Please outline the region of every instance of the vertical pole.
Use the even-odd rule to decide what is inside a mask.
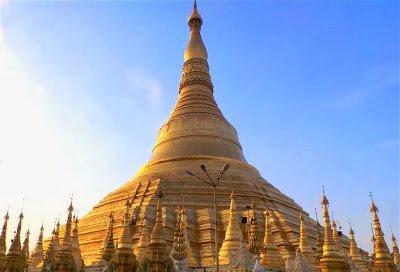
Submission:
[[[216,185],[213,185],[214,191],[214,207],[215,225],[215,248],[216,258],[217,272],[219,272],[219,258],[218,245],[217,232],[218,234],[217,227],[217,208],[216,191]]]

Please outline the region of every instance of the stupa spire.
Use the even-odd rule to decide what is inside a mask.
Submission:
[[[55,269],[56,264],[56,260],[55,260],[57,252],[55,250],[55,243],[56,227],[54,227],[52,233],[51,240],[48,246],[43,262],[42,271],[46,272],[49,271],[54,271]]]
[[[265,222],[265,226],[264,243],[261,255],[261,265],[268,269],[281,271],[284,267],[284,263],[282,258],[274,241],[274,238],[272,233],[271,216],[271,212],[268,207],[264,210]]]
[[[151,159],[152,162],[172,158],[192,156],[212,156],[229,158],[246,162],[237,135],[235,128],[225,119],[214,98],[213,93],[213,86],[209,70],[207,50],[203,42],[201,35],[201,31],[203,20],[198,10],[197,3],[195,2],[191,13],[188,19],[188,23],[190,30],[190,34],[188,43],[184,53],[184,61],[183,70],[179,87],[179,96],[175,106],[168,120],[160,129],[153,151]]]
[[[155,224],[151,233],[149,247],[149,251],[151,252],[150,256],[150,263],[149,272],[153,272],[164,271],[166,270],[167,260],[167,254],[166,249],[167,245],[166,242],[162,216],[162,209],[161,202],[163,195],[161,191],[157,191],[157,196],[156,217]]]
[[[307,230],[305,224],[304,211],[301,211],[299,218],[300,222],[300,233],[299,244],[298,248],[300,249],[300,252],[304,259],[305,262],[306,260],[309,266],[309,270],[317,271],[317,263],[307,235]]]
[[[44,260],[43,255],[43,232],[44,230],[43,223],[40,229],[40,233],[35,247],[32,254],[31,253],[29,264],[29,268],[32,270],[37,269],[38,265]]]
[[[111,211],[109,215],[109,217],[106,236],[105,237],[103,241],[103,243],[98,256],[96,260],[97,263],[101,263],[104,261],[109,262],[115,252],[115,248],[113,234],[113,225],[115,221],[113,212]]]
[[[342,248],[341,242],[338,233],[337,226],[336,222],[334,218],[334,213],[332,210],[332,235],[337,247],[340,253],[343,249]]]
[[[141,232],[139,240],[137,245],[134,250],[136,256],[139,263],[140,264],[144,263],[145,261],[148,250],[149,244],[149,235],[148,226],[146,218],[144,218],[141,227]]]
[[[234,193],[232,190],[230,197],[231,200],[230,205],[230,213],[228,226],[225,235],[222,245],[219,251],[219,261],[221,265],[226,265],[232,263],[230,259],[232,252],[238,252],[241,246],[242,238],[242,232],[239,225],[235,202],[234,197]]]
[[[60,231],[60,220],[58,219],[56,223],[55,229],[53,230],[54,234],[54,252],[57,253],[58,253],[58,252],[60,248],[60,237],[59,239]]]
[[[82,260],[80,247],[79,242],[79,232],[78,227],[79,223],[78,214],[77,212],[73,219],[74,227],[72,231],[71,241],[72,251],[77,269],[80,270],[83,264],[83,260]]]
[[[191,59],[199,58],[207,61],[207,51],[201,37],[201,28],[203,21],[201,16],[197,9],[197,3],[198,2],[194,1],[193,10],[191,14],[188,19],[188,23],[190,28],[190,36],[188,44],[185,50],[184,57],[185,62]]]
[[[315,207],[314,211],[315,210],[316,225],[317,235],[316,248],[315,255],[316,263],[319,263],[320,258],[321,258],[323,251],[323,249],[324,239],[321,234],[320,229],[321,226],[319,222],[318,217],[317,209]]]
[[[307,255],[308,254],[312,254],[312,249],[309,243],[306,231],[304,220],[304,213],[303,210],[300,214],[299,218],[300,222],[300,232],[299,247],[303,256]]]
[[[6,245],[7,229],[9,217],[9,212],[8,209],[4,217],[4,221],[1,234],[0,237],[0,268],[1,268],[5,261],[6,251],[7,250]]]
[[[389,251],[388,247],[384,238],[384,234],[382,230],[378,214],[379,210],[375,204],[371,194],[370,193],[371,201],[370,212],[372,213],[372,217],[374,234],[375,239],[374,248],[375,257],[374,257],[372,266],[371,270],[372,272],[379,271],[394,271],[395,267],[392,256]]]
[[[132,243],[132,239],[129,228],[129,222],[130,220],[129,215],[130,203],[129,198],[125,204],[125,210],[123,222],[123,230],[121,235],[118,241],[118,248],[121,249],[121,248],[132,249],[133,247]]]
[[[22,252],[27,262],[28,262],[30,254],[29,247],[29,243],[30,231],[29,228],[26,232],[25,238],[23,243]]]
[[[26,267],[26,260],[23,254],[21,247],[21,233],[23,217],[23,213],[21,212],[19,216],[19,220],[16,232],[13,240],[9,250],[6,257],[5,272],[18,271],[23,271]]]
[[[324,228],[324,239],[323,252],[322,256],[320,260],[320,266],[321,272],[328,272],[332,271],[343,272],[348,271],[348,265],[342,254],[339,251],[335,242],[333,238],[329,215],[329,210],[328,208],[329,202],[325,194],[325,190],[323,188],[323,194],[321,199],[321,203],[323,212]]]
[[[17,229],[13,240],[9,250],[9,253],[13,251],[17,252],[22,254],[21,241],[21,233],[23,217],[24,217],[22,211],[19,216],[19,221],[17,227]]]
[[[136,271],[137,266],[137,262],[133,251],[132,236],[131,236],[129,223],[130,221],[129,210],[131,206],[131,203],[128,196],[125,206],[125,209],[123,222],[122,226],[123,228],[122,233],[118,241],[118,245],[116,251],[111,260],[113,267],[113,271],[117,272],[132,271]]]
[[[400,260],[399,247],[398,247],[396,239],[392,231],[392,236],[391,241],[392,239],[393,256],[393,260],[396,266],[400,268]]]
[[[353,263],[354,264],[355,264],[360,271],[361,272],[368,272],[369,270],[367,266],[357,245],[354,234],[355,234],[352,228],[351,223],[350,225],[349,235],[350,241],[350,246],[349,257]]]
[[[71,202],[68,208],[68,213],[67,220],[65,226],[65,231],[63,239],[59,249],[56,255],[55,261],[56,263],[56,271],[77,271],[75,260],[73,254],[71,235],[72,228],[73,212],[74,210],[72,202],[72,197]]]

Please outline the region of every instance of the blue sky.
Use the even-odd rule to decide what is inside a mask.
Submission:
[[[314,207],[320,208],[321,186],[325,185],[335,216],[347,234],[350,218],[360,244],[370,250],[370,233],[369,192],[373,191],[388,242],[391,226],[399,236],[399,2],[390,1],[198,1],[199,8],[204,20],[202,35],[207,48],[216,99],[225,116],[236,128],[248,162],[257,167],[265,178],[304,207],[307,212],[313,213]],[[175,102],[188,35],[187,18],[192,8],[192,1],[50,2],[8,2],[1,2],[0,38],[0,184],[7,186],[0,193],[0,213],[4,213],[9,203],[14,222],[21,207],[23,197],[27,223],[31,226],[34,243],[43,217],[48,234],[56,216],[64,220],[69,198],[73,192],[80,215],[84,214],[107,193],[123,184],[149,159],[158,129],[167,118]]]

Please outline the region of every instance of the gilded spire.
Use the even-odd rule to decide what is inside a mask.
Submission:
[[[115,248],[113,234],[113,225],[115,221],[114,216],[112,210],[109,215],[109,217],[106,236],[103,241],[103,243],[96,261],[98,263],[102,263],[104,259],[104,261],[109,262],[115,252]]]
[[[331,227],[328,208],[329,202],[325,194],[325,192],[323,189],[323,194],[321,199],[321,203],[323,211],[324,227],[324,239],[323,252],[322,256],[320,260],[320,266],[321,272],[340,271],[348,271],[348,265],[344,257],[339,251],[335,242],[333,238],[333,233]],[[331,270],[333,266],[338,270]]]
[[[129,202],[129,196],[125,204],[125,209],[123,222],[122,226],[123,228],[122,233],[118,241],[118,244],[114,255],[112,256],[111,261],[113,267],[113,271],[118,272],[132,271],[136,271],[137,267],[137,263],[136,258],[133,252],[132,236],[131,236],[129,223],[130,221],[129,210],[131,206],[131,202]]]
[[[307,230],[305,224],[304,212],[302,211],[300,214],[299,218],[300,222],[300,232],[299,247],[298,247],[300,251],[302,256],[309,266],[309,270],[315,271],[319,270],[317,268],[317,263],[312,249],[307,235]]]
[[[319,261],[322,255],[323,251],[324,238],[323,238],[321,234],[320,229],[321,226],[319,222],[318,217],[317,209],[315,208],[316,227],[317,233],[316,250],[315,254],[316,262],[317,263],[319,263]]]
[[[370,211],[372,214],[373,223],[374,237],[375,237],[374,250],[375,256],[373,260],[372,268],[372,272],[379,271],[392,271],[389,269],[395,269],[393,259],[390,253],[387,245],[385,241],[383,232],[381,228],[380,221],[378,215],[379,210],[375,204],[371,194],[370,193],[371,201]]]
[[[332,211],[332,233],[333,239],[334,239],[336,244],[339,251],[340,252],[342,252],[343,249],[342,248],[341,242],[338,234],[337,226],[336,222],[334,218],[334,214]]]
[[[130,219],[129,216],[130,203],[129,198],[126,202],[125,206],[125,210],[123,224],[123,230],[121,235],[118,241],[118,248],[122,248],[131,249],[133,248],[132,241],[132,237],[130,233],[129,226]]]
[[[262,249],[262,241],[260,241],[260,238],[258,232],[258,227],[256,209],[254,201],[251,206],[252,212],[252,217],[250,221],[249,232],[249,240],[247,246],[247,248],[250,253],[254,255],[258,255],[261,253]]]
[[[6,249],[6,243],[7,229],[9,217],[9,213],[7,209],[6,215],[4,217],[4,221],[1,234],[0,237],[0,268],[1,268],[5,261]]]
[[[67,247],[71,247],[71,232],[72,228],[73,210],[74,210],[73,208],[72,199],[71,202],[68,208],[68,215],[66,224],[65,229],[65,233],[63,238],[61,247],[65,248]]]
[[[153,272],[164,271],[166,270],[167,260],[167,254],[166,249],[167,245],[166,242],[164,229],[163,225],[162,212],[161,200],[163,196],[162,192],[158,190],[157,194],[157,198],[156,215],[155,224],[152,230],[150,238],[149,249],[150,255],[149,253],[150,263],[149,268],[149,272]]]
[[[72,231],[71,242],[72,252],[74,257],[75,263],[77,269],[80,270],[83,264],[83,260],[82,260],[80,247],[79,242],[79,234],[78,225],[79,223],[78,214],[76,214],[73,219],[74,227]]]
[[[391,241],[392,239],[393,256],[393,260],[396,266],[400,268],[400,259],[399,248],[397,244],[396,239],[392,231],[392,236]]]
[[[136,256],[140,264],[144,262],[146,258],[146,255],[148,251],[149,241],[149,235],[147,222],[146,218],[144,218],[141,227],[141,232],[139,240],[137,245],[134,250]]]
[[[223,157],[246,162],[237,135],[235,128],[225,119],[214,98],[213,93],[213,86],[209,70],[209,66],[207,60],[207,52],[200,33],[203,21],[198,10],[196,2],[189,17],[188,22],[190,29],[190,35],[188,43],[184,53],[184,61],[182,74],[179,86],[179,96],[174,108],[167,121],[160,129],[153,150],[151,160],[153,162],[172,158],[194,156],[210,156]]]
[[[357,245],[354,235],[355,234],[352,228],[351,223],[350,226],[349,234],[350,242],[350,247],[349,258],[351,259],[352,263],[356,265],[356,266],[360,271],[361,272],[368,272],[369,270],[367,266]]]
[[[54,271],[55,269],[56,263],[55,258],[57,253],[55,250],[55,243],[56,227],[54,227],[52,233],[51,240],[49,244],[44,258],[42,270],[43,271],[47,272],[48,271]]]
[[[225,238],[220,249],[219,254],[219,260],[222,265],[231,263],[230,257],[232,252],[238,252],[241,246],[242,238],[243,238],[241,228],[240,230],[234,197],[234,193],[232,190],[230,197],[231,200],[230,205],[230,213],[228,226],[225,234]]]
[[[18,271],[22,271],[27,268],[26,267],[26,260],[21,248],[21,232],[23,216],[23,215],[22,211],[19,216],[19,220],[16,233],[13,240],[9,250],[7,254],[5,268],[5,272]]]
[[[195,0],[193,10],[191,14],[188,19],[188,23],[190,28],[190,36],[188,44],[185,50],[184,57],[185,62],[189,60],[198,58],[200,59],[207,60],[207,51],[205,46],[202,40],[200,30],[201,32],[201,27],[203,22],[202,18],[197,9],[197,4]]]
[[[301,252],[303,256],[306,256],[307,254],[311,255],[312,254],[312,250],[310,245],[309,244],[308,237],[307,237],[305,225],[304,220],[304,215],[303,210],[300,214],[299,218],[300,222],[300,236],[299,247]]]
[[[44,229],[43,224],[40,229],[40,233],[35,247],[30,257],[29,266],[30,270],[34,270],[34,269],[38,268],[38,265],[43,262],[44,258],[43,257],[43,233]]]
[[[275,270],[279,271],[284,268],[284,263],[281,255],[280,254],[276,244],[275,245],[274,238],[272,233],[271,216],[271,212],[267,207],[264,213],[265,217],[265,228],[264,243],[261,255],[261,265],[268,269]]]
[[[65,231],[63,239],[55,258],[56,266],[56,271],[77,271],[76,265],[73,253],[72,244],[71,234],[73,215],[73,211],[74,209],[72,203],[72,197],[71,202],[68,208],[68,212],[67,221],[65,225]],[[57,230],[59,227],[57,225]]]
[[[21,232],[23,217],[24,217],[22,211],[19,216],[19,220],[16,233],[15,234],[15,235],[9,250],[9,255],[10,253],[10,252],[14,251],[19,253],[22,254],[21,243]]]
[[[60,240],[59,236],[60,232],[60,222],[58,218],[55,229],[53,230],[54,234],[54,252],[57,253],[58,253],[58,252],[60,248]]]
[[[25,239],[23,243],[22,252],[27,262],[29,259],[29,253],[30,255],[29,246],[29,241],[30,231],[29,228],[26,232]]]

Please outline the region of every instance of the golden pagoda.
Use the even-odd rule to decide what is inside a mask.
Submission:
[[[315,207],[315,218],[317,233],[317,238],[315,246],[316,248],[314,253],[315,259],[315,263],[319,263],[321,256],[322,258],[323,250],[324,239],[323,237],[320,230],[321,226],[319,222],[318,217],[317,209]]]
[[[9,217],[9,215],[8,210],[6,214],[4,217],[4,221],[1,234],[0,237],[0,271],[2,271],[2,269],[5,264],[7,247],[6,244],[7,229]]]
[[[399,271],[400,269],[400,256],[399,249],[397,244],[396,239],[393,233],[392,234],[392,240],[393,256],[393,260],[395,264],[398,268]]]
[[[274,237],[272,233],[271,218],[270,210],[267,208],[264,213],[265,217],[265,228],[264,243],[261,255],[261,265],[266,268],[275,270],[280,271],[284,271],[285,265],[275,242]]]
[[[357,244],[354,235],[355,234],[353,230],[351,224],[350,226],[349,234],[350,240],[350,248],[349,257],[351,261],[352,262],[353,262],[360,272],[367,272],[370,270],[369,269],[360,251],[360,250],[357,246]]]
[[[345,272],[349,271],[349,267],[347,261],[344,257],[342,253],[338,250],[337,244],[334,239],[330,221],[328,208],[329,202],[325,194],[325,191],[323,191],[323,195],[321,201],[323,211],[324,227],[324,238],[323,253],[319,265],[321,272]]]
[[[149,243],[149,235],[147,222],[146,218],[144,218],[141,226],[141,230],[139,242],[137,244],[134,250],[134,252],[136,256],[140,266],[146,266],[146,260],[148,251]]]
[[[158,191],[157,194],[158,199],[157,201],[156,212],[155,214],[156,218],[155,223],[150,236],[149,248],[148,252],[149,266],[149,272],[163,272],[167,271],[168,256],[167,247],[167,243],[164,230],[163,221],[162,208],[161,203],[161,199],[163,195],[161,191]]]
[[[39,272],[38,268],[39,264],[42,264],[44,259],[43,240],[43,233],[44,229],[43,224],[40,229],[40,233],[35,247],[31,255],[30,256],[28,268],[31,271],[38,270]]]
[[[55,237],[56,229],[54,228],[52,232],[52,234],[50,242],[48,245],[45,255],[42,265],[41,270],[43,272],[51,272],[55,271],[56,263],[55,259],[57,252],[56,254],[55,247]]]
[[[73,210],[72,199],[68,209],[68,214],[67,221],[65,227],[65,232],[63,237],[62,242],[58,251],[55,255],[55,271],[62,272],[74,272],[78,271],[75,261],[73,253],[72,242],[71,238],[72,220],[72,216]]]
[[[29,259],[30,255],[29,246],[29,239],[30,233],[29,228],[26,232],[25,237],[22,248],[22,253],[25,259],[25,265],[28,266]]]
[[[333,217],[331,225],[328,208],[329,203],[324,190],[321,201],[324,225],[324,237],[320,234],[321,227],[316,213],[316,223],[290,198],[286,196],[264,179],[255,168],[246,162],[235,128],[225,119],[214,98],[214,89],[209,71],[207,51],[201,36],[203,21],[195,0],[192,12],[188,19],[190,34],[188,43],[184,53],[184,61],[177,102],[166,123],[160,128],[150,161],[139,170],[135,177],[100,201],[90,212],[79,221],[71,202],[66,223],[62,228],[63,232],[61,239],[59,219],[43,256],[43,225],[34,252],[29,257],[29,229],[22,247],[20,238],[23,216],[21,212],[16,233],[6,256],[6,235],[8,216],[7,211],[0,239],[0,272],[34,272],[40,271],[47,272],[107,271],[118,272],[179,272],[194,271],[241,272],[248,271],[345,272],[349,271],[372,272],[394,272],[399,264],[399,252],[395,238],[392,233],[393,257],[390,253],[383,236],[375,204],[371,204],[374,226],[373,234],[374,254],[370,271],[355,240],[353,230],[350,226],[350,240],[338,233],[336,222]],[[199,166],[210,183],[189,171]],[[267,207],[262,218],[257,216],[263,211],[260,207]],[[214,184],[211,177],[220,175]],[[349,260],[344,254],[349,247]],[[264,231],[264,240],[259,239]],[[252,206],[246,206],[251,200]],[[114,236],[118,241],[115,246]],[[228,168],[232,169],[225,175]],[[123,224],[113,224],[117,221]]]
[[[214,89],[209,70],[207,50],[202,40],[201,31],[203,19],[195,4],[188,20],[190,31],[188,44],[184,52],[184,61],[177,102],[165,124],[160,129],[149,162],[141,168],[131,180],[106,196],[86,215],[80,219],[80,248],[86,264],[95,263],[99,250],[108,231],[107,226],[109,212],[113,206],[115,220],[121,220],[124,216],[124,205],[127,193],[131,194],[131,203],[135,218],[130,227],[134,246],[140,241],[141,223],[145,217],[149,228],[153,228],[155,223],[153,219],[157,204],[156,191],[161,190],[164,194],[162,216],[167,247],[171,249],[176,223],[175,209],[181,202],[185,207],[187,222],[187,242],[190,246],[189,255],[189,267],[208,267],[216,265],[215,239],[220,249],[228,228],[230,204],[229,195],[234,190],[235,196],[237,220],[241,230],[245,234],[240,222],[246,211],[246,204],[254,200],[258,214],[261,214],[266,203],[272,208],[274,222],[272,234],[280,254],[284,257],[297,246],[299,235],[299,222],[296,215],[300,213],[301,207],[290,198],[282,193],[263,178],[255,167],[247,163],[235,129],[223,115],[214,98]],[[198,169],[201,163],[207,165],[209,176],[218,176],[222,165],[229,164],[230,169],[216,188],[217,206],[217,219],[214,215],[213,188],[187,175],[185,170]],[[119,224],[114,227],[114,237],[120,237],[123,229]],[[315,239],[316,227],[309,226],[311,244]],[[215,220],[217,220],[217,233],[215,237]],[[304,214],[306,221],[310,221],[308,214]]]
[[[14,238],[6,256],[6,259],[4,267],[2,271],[7,272],[23,272],[26,268],[26,260],[24,255],[22,251],[21,242],[21,231],[22,227],[23,213],[21,212],[19,216],[19,220],[16,232]]]
[[[112,271],[118,272],[133,271],[137,268],[137,261],[133,251],[132,237],[129,228],[129,209],[131,206],[130,200],[127,200],[125,206],[124,220],[122,224],[123,228],[123,232],[118,241],[118,245],[116,250],[111,259]]]
[[[99,251],[98,255],[94,264],[102,266],[103,265],[107,265],[107,264],[111,259],[115,252],[115,247],[114,243],[113,230],[114,219],[113,212],[110,212],[108,224],[107,232],[106,236],[105,236],[101,247]]]
[[[332,235],[337,247],[339,251],[339,252],[343,253],[343,250],[341,242],[339,236],[337,228],[337,226],[336,222],[334,218],[334,214],[332,211]]]
[[[380,221],[378,215],[378,209],[373,200],[371,195],[371,202],[370,211],[372,214],[373,223],[374,237],[375,241],[374,242],[374,255],[372,263],[371,272],[394,272],[398,271],[389,250],[385,240],[383,232],[381,228]]]
[[[231,255],[235,254],[239,252],[241,248],[243,236],[242,231],[239,225],[238,218],[235,201],[234,198],[234,194],[232,190],[230,197],[231,202],[230,207],[229,221],[228,225],[222,245],[219,251],[219,261],[221,265],[228,265],[232,263]]]
[[[71,240],[71,244],[72,252],[77,270],[80,271],[83,265],[83,261],[81,257],[81,254],[79,242],[79,237],[78,224],[79,222],[78,217],[76,214],[73,219],[74,225],[74,227],[72,231]]]
[[[299,247],[301,254],[307,261],[309,266],[309,270],[312,271],[318,271],[316,259],[314,253],[310,244],[306,230],[304,219],[304,212],[301,212],[299,217],[300,221],[300,237],[298,249]]]

